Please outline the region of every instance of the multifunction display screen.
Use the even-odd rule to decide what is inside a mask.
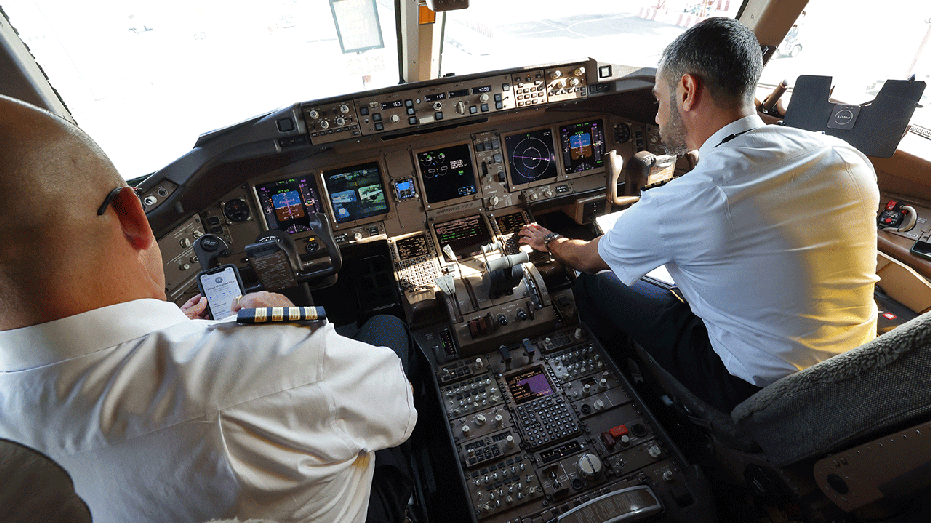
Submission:
[[[491,242],[491,235],[486,223],[480,214],[432,225],[441,250],[445,245],[449,245],[458,259],[471,258],[481,252],[481,246]]]
[[[279,230],[293,234],[310,230],[308,214],[323,211],[316,184],[310,175],[285,179],[258,185],[254,188],[269,229]]]
[[[387,213],[388,207],[384,188],[377,163],[373,163],[323,172],[323,177],[337,223],[348,222]]]
[[[416,235],[400,239],[395,242],[396,249],[400,260],[406,260],[426,256],[429,252],[428,242],[426,236],[421,233]]]
[[[545,396],[552,395],[554,391],[545,374],[541,367],[535,367],[528,370],[508,377],[507,382],[508,388],[516,404],[520,404],[529,401]]]
[[[464,144],[431,151],[421,152],[416,155],[423,182],[426,199],[428,203],[437,203],[477,193],[477,189],[469,144]]]
[[[518,232],[524,225],[529,223],[529,217],[525,211],[519,211],[517,212],[501,216],[495,218],[498,229],[502,235]]]
[[[594,169],[602,167],[604,163],[604,137],[601,121],[595,121],[564,125],[560,127],[560,136],[562,149],[563,163],[567,174],[575,173]]]
[[[541,129],[512,135],[505,137],[505,144],[507,149],[512,185],[518,186],[541,180],[557,177],[557,168],[553,134],[550,129]]]

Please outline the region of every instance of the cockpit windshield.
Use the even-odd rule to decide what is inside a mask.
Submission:
[[[104,149],[124,176],[130,178],[154,172],[190,150],[198,135],[298,102],[399,83],[394,0],[272,0],[264,2],[233,0],[160,1],[90,0],[79,2],[55,0],[2,0],[1,7],[77,121]],[[334,13],[341,15],[338,32]]]

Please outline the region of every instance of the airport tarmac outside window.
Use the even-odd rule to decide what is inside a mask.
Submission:
[[[504,68],[583,60],[591,57],[601,61],[640,67],[655,67],[664,48],[688,27],[707,16],[736,16],[742,0],[649,0],[629,1],[607,0],[580,0],[568,3],[561,0],[537,0],[530,6],[524,2],[493,0],[471,0],[469,9],[448,12],[443,43],[442,73],[467,74]]]
[[[377,42],[379,38],[363,38],[351,27],[341,28],[345,33],[342,47],[329,0],[271,0],[260,2],[240,0],[165,0],[158,2],[135,0],[0,0],[0,5],[57,90],[79,125],[101,145],[127,180],[154,172],[191,150],[199,134],[241,122],[274,109],[295,103],[351,92],[396,85],[399,80],[394,0],[347,0],[345,4],[375,5],[384,47],[343,54],[343,47],[361,42]]]

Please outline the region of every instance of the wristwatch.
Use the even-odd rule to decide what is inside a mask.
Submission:
[[[546,248],[547,252],[551,252],[549,246],[550,242],[557,239],[562,237],[562,235],[555,233],[551,232],[545,236],[543,241],[544,243],[544,247]]]

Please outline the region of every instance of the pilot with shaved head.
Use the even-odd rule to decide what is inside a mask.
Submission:
[[[417,417],[406,373],[411,358],[407,328],[397,318],[377,317],[362,328],[355,341],[338,335],[331,324],[305,325],[239,326],[231,319],[216,321],[192,319],[166,299],[162,257],[140,201],[103,152],[85,133],[57,116],[0,95],[0,436],[39,450],[63,466],[97,522],[196,521],[234,517],[286,521],[345,522],[400,520],[391,496],[410,480],[402,472],[376,467],[375,451],[398,448],[412,433]],[[259,292],[242,298],[240,307],[292,305],[284,296]]]
[[[590,242],[560,237],[535,223],[521,229],[522,241],[583,272],[574,289],[582,318],[607,345],[616,345],[622,334],[639,345],[680,382],[706,403],[726,412],[766,385],[875,338],[877,312],[873,297],[877,251],[875,219],[879,196],[874,170],[865,156],[842,140],[785,126],[765,125],[755,109],[754,92],[763,66],[760,46],[753,32],[734,19],[710,18],[685,31],[662,52],[653,93],[658,103],[656,119],[663,142],[672,155],[698,150],[699,162],[692,171],[662,186],[645,191],[640,200],[623,213],[610,231]],[[685,300],[643,281],[641,277],[665,265]]]

